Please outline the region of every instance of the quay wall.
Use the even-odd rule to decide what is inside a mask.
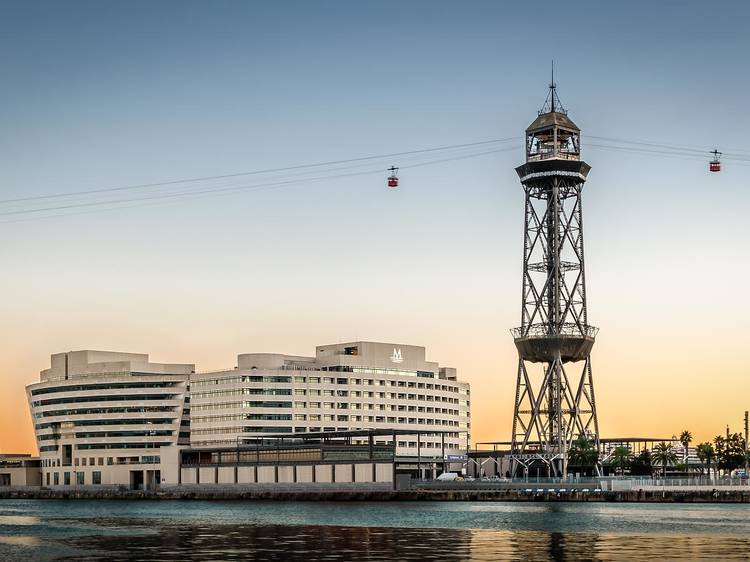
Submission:
[[[268,485],[260,484],[252,486],[186,485],[168,487],[153,491],[101,488],[56,489],[33,487],[12,487],[0,489],[0,499],[80,499],[217,500],[340,501],[495,501],[518,502],[632,502],[655,503],[750,503],[750,489],[699,490],[671,490],[605,491],[593,493],[556,493],[552,492],[530,493],[520,490],[395,490],[386,483],[348,483],[331,484],[292,483]]]

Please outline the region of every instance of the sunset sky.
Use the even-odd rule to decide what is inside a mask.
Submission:
[[[472,385],[473,441],[509,439],[517,357],[509,330],[520,322],[523,195],[514,167],[523,161],[522,134],[544,102],[553,57],[559,96],[582,132],[584,159],[593,167],[584,192],[589,319],[601,329],[592,357],[602,435],[667,437],[689,428],[699,441],[741,426],[744,409],[750,409],[750,319],[748,239],[750,234],[750,110],[750,4],[743,2],[512,3],[508,2],[3,2],[0,16],[0,452],[36,452],[24,386],[35,381],[53,353],[83,348],[147,352],[155,362],[195,362],[199,370],[234,366],[238,352],[271,352],[312,355],[316,345],[359,339],[425,345],[429,359],[454,368]],[[205,196],[70,207],[106,198],[7,200],[340,160],[517,136],[507,151],[408,168],[423,161],[395,158],[373,162],[376,172]],[[706,160],[602,149],[586,135],[706,149]],[[749,156],[725,161],[721,174],[708,174],[709,149]],[[399,190],[385,188],[385,167],[403,165]],[[228,179],[205,184],[224,188],[245,181]],[[275,182],[279,174],[252,178]]]

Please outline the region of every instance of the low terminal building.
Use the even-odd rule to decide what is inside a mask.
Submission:
[[[424,433],[407,430],[370,429],[334,432],[308,433],[297,435],[282,434],[260,438],[231,447],[209,448],[173,448],[163,451],[163,486],[254,485],[280,485],[290,487],[297,485],[365,485],[369,488],[397,489],[400,480],[408,482],[412,478],[433,478],[442,472],[462,469],[462,461],[451,460],[456,456],[447,454],[444,446],[437,455],[433,450],[423,456],[419,447],[415,458],[396,455],[398,438],[414,438],[420,442],[437,434],[428,431]],[[445,433],[439,433],[438,437],[444,442]],[[381,444],[385,438],[389,444]]]
[[[445,460],[462,458],[470,441],[470,386],[457,379],[456,371],[426,360],[424,347],[368,342],[356,342],[317,347],[315,357],[268,354],[241,354],[234,369],[197,374],[193,364],[152,363],[145,354],[85,350],[52,355],[51,367],[41,372],[40,382],[26,387],[39,451],[40,484],[49,487],[117,486],[143,490],[183,482],[181,464],[188,465],[192,453],[201,450],[215,459],[226,459],[229,451],[256,447],[264,438],[293,437],[286,445],[308,445],[323,435],[346,435],[346,462],[355,467],[360,454],[356,447],[385,447],[393,452],[391,479],[396,476],[396,459],[403,459],[400,470],[422,475],[439,473]],[[261,462],[253,477],[265,479]]]
[[[41,481],[40,459],[27,454],[0,454],[0,488],[13,486],[13,487],[41,486]]]

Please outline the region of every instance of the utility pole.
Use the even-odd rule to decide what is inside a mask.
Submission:
[[[749,475],[749,468],[750,460],[748,457],[748,431],[749,427],[748,420],[749,422],[748,416],[749,412],[746,410],[744,414],[744,445],[745,467],[745,476],[748,477]]]

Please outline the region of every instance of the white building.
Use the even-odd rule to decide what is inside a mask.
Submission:
[[[176,460],[175,446],[209,449],[236,446],[269,435],[372,429],[402,431],[396,438],[397,456],[439,457],[444,454],[464,453],[470,440],[470,384],[456,380],[456,371],[426,360],[424,347],[367,342],[357,342],[316,347],[315,358],[270,354],[241,354],[234,369],[196,374],[193,364],[149,363],[148,355],[88,350],[51,355],[51,368],[41,372],[40,382],[26,387],[39,450],[43,486],[79,486],[120,485],[138,489],[162,483],[165,454]],[[392,440],[380,435],[376,445],[392,445]],[[403,429],[421,433],[420,437],[403,435]],[[430,430],[442,432],[427,436]]]
[[[194,365],[150,363],[147,355],[89,350],[51,355],[51,368],[41,372],[40,382],[26,387],[41,460],[42,482],[45,486],[127,485],[133,488],[151,487],[160,481],[160,447],[189,443],[189,424],[186,407],[189,375],[194,371]]]
[[[450,433],[424,437],[420,445],[420,455],[431,456],[440,451],[444,438],[446,453],[465,452],[470,438],[470,384],[457,380],[455,369],[442,367],[426,360],[424,347],[370,342],[351,342],[317,347],[315,357],[290,356],[277,354],[240,354],[236,367],[230,370],[196,374],[191,377],[191,446],[196,447],[233,446],[267,434],[357,430],[361,429],[436,430]],[[415,437],[397,441],[397,455],[416,455],[418,443]]]

